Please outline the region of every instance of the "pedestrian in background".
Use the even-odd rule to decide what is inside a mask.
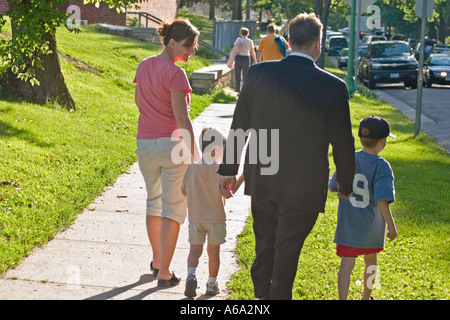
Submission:
[[[279,36],[275,35],[275,29],[271,23],[267,28],[268,35],[262,38],[258,46],[258,62],[275,60],[279,60],[284,58],[283,50],[280,50],[280,46],[284,46],[284,54],[288,48],[289,50],[289,44],[283,36]]]
[[[241,78],[244,83],[251,63],[250,58],[250,54],[253,60],[253,63],[257,63],[253,40],[248,38],[249,32],[249,28],[241,28],[240,33],[240,37],[235,40],[234,46],[239,50],[235,50],[231,53],[235,55],[235,91],[240,94],[241,88]]]

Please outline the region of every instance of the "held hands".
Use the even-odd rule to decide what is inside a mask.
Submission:
[[[351,198],[352,194],[353,193],[348,194],[344,194],[341,192],[341,188],[338,184],[337,189],[337,193],[338,197],[345,199],[347,199],[347,200]]]
[[[233,197],[234,193],[236,181],[236,177],[228,178],[221,177],[220,188],[222,195],[227,199]]]

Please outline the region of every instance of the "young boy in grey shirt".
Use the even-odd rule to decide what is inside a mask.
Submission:
[[[189,165],[185,173],[184,179],[181,188],[183,194],[187,197],[189,228],[189,236],[190,250],[188,258],[188,275],[186,281],[185,295],[188,297],[196,297],[197,284],[196,271],[205,241],[207,234],[208,238],[207,250],[209,263],[209,277],[206,287],[206,295],[216,295],[219,291],[217,279],[220,263],[220,245],[225,243],[226,231],[226,217],[224,209],[225,200],[222,195],[220,189],[220,177],[217,172],[223,155],[226,139],[218,130],[211,128],[204,128],[200,136],[200,145],[202,153],[202,160]]]

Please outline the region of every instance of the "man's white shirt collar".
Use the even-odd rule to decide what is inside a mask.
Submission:
[[[314,59],[310,56],[306,54],[299,52],[293,51],[289,54],[292,56],[298,56],[306,58],[310,60],[314,63],[315,63]]]

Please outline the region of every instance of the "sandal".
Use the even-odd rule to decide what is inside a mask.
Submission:
[[[181,281],[181,277],[177,277],[173,271],[171,279],[166,279],[168,280],[162,279],[158,279],[158,287],[169,287],[177,285]]]
[[[153,261],[151,261],[150,266],[150,268],[154,277],[156,277],[158,275],[159,269],[155,269],[153,266]]]

